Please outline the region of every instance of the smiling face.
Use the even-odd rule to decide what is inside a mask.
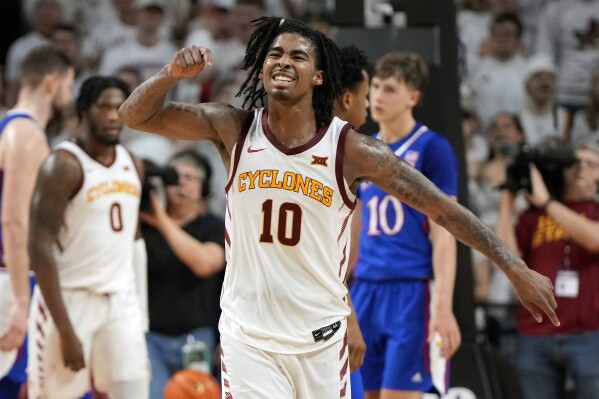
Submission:
[[[323,71],[316,68],[316,56],[314,47],[306,38],[294,33],[283,33],[274,40],[265,58],[262,71],[262,80],[265,91],[273,98],[279,101],[291,101],[308,95],[312,95],[314,87],[323,83]]]
[[[116,145],[119,141],[120,135],[123,124],[118,115],[118,109],[124,102],[126,98],[125,94],[118,88],[111,87],[103,90],[100,94],[97,99],[89,108],[86,112],[86,118],[88,122],[90,135],[99,142],[106,145]]]

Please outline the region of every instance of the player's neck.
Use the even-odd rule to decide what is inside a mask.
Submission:
[[[300,104],[296,106],[290,107],[280,104],[269,104],[268,111],[268,126],[277,139],[289,148],[294,148],[300,146],[309,142],[316,133],[316,119],[310,102],[309,108]]]
[[[81,148],[93,159],[99,163],[107,167],[111,166],[114,162],[116,158],[116,145],[110,144],[101,143],[96,140],[87,137],[77,140]]]
[[[52,109],[51,100],[45,97],[37,91],[34,91],[23,89],[19,94],[18,100],[13,109],[18,110],[23,110],[29,112],[44,129],[52,115]]]
[[[381,140],[387,143],[395,142],[405,137],[410,134],[413,129],[416,122],[411,114],[407,114],[390,121],[383,122],[379,123],[381,135]]]

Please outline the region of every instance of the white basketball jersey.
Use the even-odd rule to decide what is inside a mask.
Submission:
[[[267,109],[255,110],[252,120],[247,122],[234,149],[227,188],[226,240],[227,266],[221,301],[223,313],[220,323],[221,333],[259,348],[280,353],[300,353],[319,349],[343,337],[345,318],[349,313],[344,282],[346,278],[349,252],[349,233],[355,197],[350,191],[343,176],[343,148],[349,125],[336,118],[305,145],[289,149],[277,139],[267,125]],[[343,322],[341,330],[328,341],[314,339],[313,331],[339,321]]]
[[[56,150],[65,150],[71,153],[79,160],[83,173],[83,185],[70,201],[66,209],[64,220],[55,248],[55,252],[61,288],[66,289],[83,289],[100,293],[110,293],[134,287],[133,263],[133,244],[138,223],[138,213],[141,189],[140,179],[131,156],[125,148],[120,145],[116,145],[116,156],[112,165],[107,167],[94,160],[74,142],[63,142],[56,146]]]

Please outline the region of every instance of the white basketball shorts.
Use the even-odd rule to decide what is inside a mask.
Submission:
[[[322,349],[312,352],[296,354],[281,354],[265,351],[245,344],[234,339],[222,336],[221,341],[223,352],[221,358],[223,398],[232,399],[312,399],[317,398],[338,399],[351,399],[347,338],[341,339]]]
[[[51,398],[79,398],[90,390],[92,377],[96,389],[105,393],[113,383],[149,379],[149,363],[145,338],[142,328],[139,300],[133,288],[127,292],[111,294],[99,294],[81,290],[63,290],[62,294],[71,322],[82,345],[86,367],[78,372],[74,372],[64,366],[58,333],[38,287],[35,287],[30,310],[28,352],[28,389],[29,397],[42,399]]]

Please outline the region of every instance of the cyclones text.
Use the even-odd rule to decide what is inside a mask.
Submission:
[[[333,189],[314,179],[293,172],[287,171],[281,177],[278,170],[265,169],[240,173],[238,179],[238,190],[241,192],[254,189],[258,187],[263,188],[273,188],[282,189],[290,191],[300,192],[309,197],[324,204],[325,206],[330,207],[332,202]]]

